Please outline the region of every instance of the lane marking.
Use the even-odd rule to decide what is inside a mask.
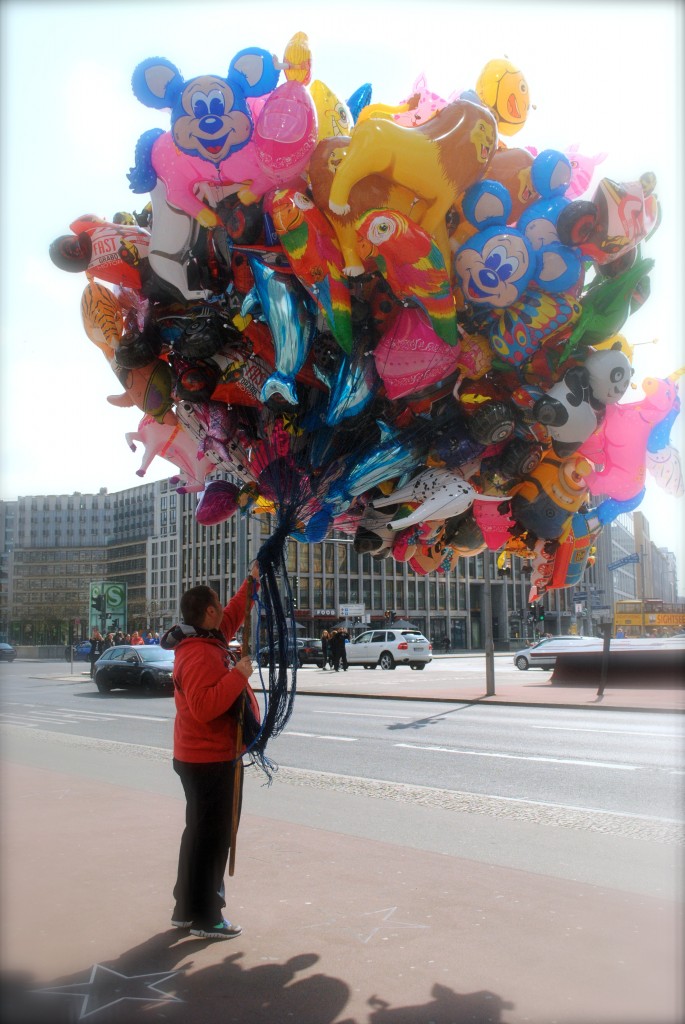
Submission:
[[[103,714],[110,717],[162,722],[171,721],[171,718],[168,718],[156,716],[136,715],[106,711],[98,712],[87,710],[78,710],[59,708],[57,710],[83,715],[99,715]]]
[[[170,718],[103,711],[95,711],[75,709],[53,708],[30,704],[25,705],[15,703],[14,707],[25,710],[1,710],[0,715],[28,714],[36,717],[47,716],[49,720],[62,722],[69,718],[74,721],[110,721],[118,718],[156,722],[171,722]]]
[[[64,724],[67,720],[62,716],[60,717],[43,714],[33,713],[29,713],[31,717],[26,719],[34,722],[43,723]],[[19,718],[24,719],[20,712],[11,712],[9,713],[3,713],[3,718],[8,719],[15,719]]]
[[[529,728],[547,731],[555,730],[558,731],[575,731],[595,733],[609,733],[623,735],[653,737],[676,738],[682,739],[685,735],[685,731],[681,732],[653,732],[637,730],[619,729],[607,729],[599,727],[554,726],[537,725],[533,725]]]
[[[356,738],[311,733],[286,730],[283,735],[306,738],[312,738],[329,740],[343,742],[357,742]]]
[[[462,750],[444,747],[403,743],[397,743],[393,746],[424,751],[439,752],[472,756],[489,757],[495,758],[554,763],[606,768],[620,770],[634,771],[639,770],[639,766],[615,764],[605,762],[526,755],[517,755],[469,750]]]
[[[314,710],[310,713],[324,715],[332,715],[368,718],[366,717],[381,718],[390,718],[394,720],[413,721],[418,717],[414,715],[408,716],[402,716],[393,714],[389,712],[385,713],[358,712],[340,711]]]

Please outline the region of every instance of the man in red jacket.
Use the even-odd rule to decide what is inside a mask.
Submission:
[[[236,759],[245,751],[237,748],[237,718],[244,693],[247,713],[259,721],[259,706],[248,680],[254,669],[249,655],[235,661],[228,645],[245,618],[260,573],[255,562],[249,576],[224,609],[215,591],[205,586],[194,587],[181,597],[182,623],[169,630],[161,639],[161,646],[175,651],[174,672],[175,717],[173,766],[182,783],[186,800],[186,822],[180,845],[177,881],[174,889],[175,907],[171,922],[174,927],[188,928],[194,936],[215,939],[230,939],[241,933],[241,926],[224,919],[224,876],[229,850]]]

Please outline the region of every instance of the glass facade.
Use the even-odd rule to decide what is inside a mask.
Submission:
[[[198,494],[178,494],[167,480],[111,494],[36,496],[0,503],[0,526],[4,540],[0,597],[0,634],[17,643],[57,643],[80,636],[87,619],[89,586],[94,579],[127,582],[130,629],[161,631],[178,620],[180,596],[187,587],[208,583],[225,603],[245,578],[256,553],[275,525],[273,516],[238,513],[212,527],[200,527],[195,517]],[[483,612],[484,571],[490,575],[495,648],[517,647],[537,633],[597,632],[597,623],[617,599],[634,597],[640,584],[651,589],[650,597],[668,589],[665,600],[677,600],[674,557],[650,543],[647,522],[635,512],[621,516],[597,538],[597,563],[586,571],[581,587],[550,591],[544,600],[544,620],[532,620],[529,605],[530,580],[521,561],[512,557],[509,572],[499,573],[495,554],[488,552],[457,560],[450,572],[419,575],[407,563],[356,552],[352,536],[338,531],[322,542],[311,544],[288,540],[285,553],[286,572],[297,601],[295,614],[302,635],[315,636],[344,618],[342,607],[357,606],[346,624],[352,634],[391,618],[408,620],[431,638],[436,650],[480,650],[484,643]],[[640,546],[645,580],[631,564],[612,574],[605,566]],[[215,473],[213,479],[230,479],[229,474]]]

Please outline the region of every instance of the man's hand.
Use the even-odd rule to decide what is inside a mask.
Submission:
[[[236,663],[235,668],[241,672],[247,680],[253,672],[253,666],[251,658],[248,656],[244,656]]]
[[[257,582],[259,582],[260,574],[259,566],[257,561],[255,561],[252,566],[250,570],[249,576]]]

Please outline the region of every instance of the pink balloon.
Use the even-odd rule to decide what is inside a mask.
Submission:
[[[433,330],[424,317],[416,307],[404,307],[373,352],[377,371],[384,383],[387,396],[392,400],[402,398],[435,384],[455,372],[460,361],[459,346],[453,347],[446,344]]]
[[[208,483],[198,502],[195,513],[197,522],[205,526],[210,526],[218,524],[224,521],[234,514],[238,507],[239,488],[234,484],[224,480],[215,480]]]
[[[597,467],[596,471],[586,477],[586,483],[592,495],[606,495],[621,502],[636,497],[645,486],[647,447],[652,428],[666,417],[678,399],[677,381],[681,371],[676,371],[666,379],[647,378],[641,383],[646,397],[636,403],[619,403],[607,406],[605,416],[599,427],[579,448],[577,454],[589,459]]]
[[[497,550],[505,545],[511,538],[513,529],[516,523],[510,512],[508,500],[502,497],[502,506],[490,502],[477,499],[473,502],[472,511],[475,520],[480,528],[487,546],[491,550]]]
[[[318,140],[317,132],[316,111],[313,101],[302,83],[295,81],[286,81],[268,96],[259,114],[252,136],[252,143],[261,166],[275,184],[282,185],[290,182],[304,171]]]

